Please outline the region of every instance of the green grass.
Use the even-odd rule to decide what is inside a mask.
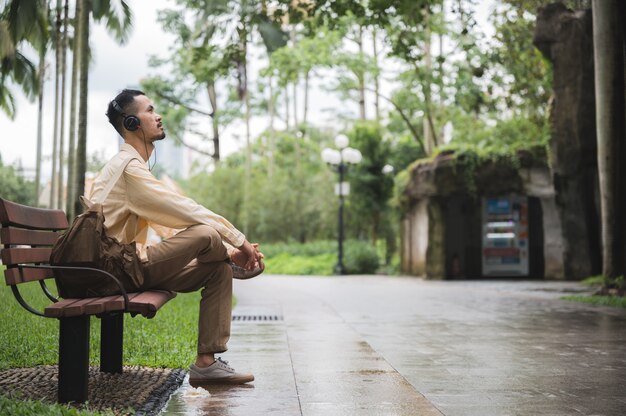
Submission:
[[[0,415],[23,416],[83,416],[114,415],[110,412],[97,412],[73,408],[68,406],[56,404],[49,404],[38,401],[30,400],[19,400],[6,397],[0,395]]]
[[[195,357],[197,340],[197,326],[200,292],[188,294],[180,294],[161,309],[155,318],[149,320],[139,316],[134,318],[125,315],[124,364],[155,367],[186,368]],[[3,286],[0,291],[0,369],[23,367],[47,364],[56,364],[58,359],[58,321],[54,319],[38,317],[24,310],[16,301],[9,287]],[[32,305],[41,310],[50,302],[43,296],[37,283],[27,283],[19,286],[24,298]],[[100,319],[91,318],[91,341],[90,362],[95,366],[99,361]]]
[[[592,276],[585,279],[580,282],[582,285],[589,286],[602,286],[605,282],[605,277],[602,275],[595,275],[597,276]]]
[[[124,365],[139,365],[153,367],[186,368],[195,357],[197,340],[197,326],[200,292],[181,294],[164,306],[153,319],[125,316]],[[23,309],[16,301],[10,287],[2,285],[0,289],[0,358],[0,370],[48,364],[58,364],[58,320],[36,316]],[[0,396],[0,415],[40,415],[47,416],[110,415],[111,413],[93,412],[87,410],[29,400]],[[20,291],[29,304],[39,310],[51,303],[43,294],[37,282],[19,285]],[[100,319],[91,318],[90,349],[90,365],[99,364],[100,342]],[[51,291],[55,292],[54,282],[50,281]],[[0,272],[4,271],[4,266],[0,265]],[[237,304],[234,297],[233,305]]]
[[[593,295],[589,296],[571,295],[561,297],[561,299],[566,300],[587,303],[595,305],[617,307],[626,309],[626,297],[616,296],[611,296]]]

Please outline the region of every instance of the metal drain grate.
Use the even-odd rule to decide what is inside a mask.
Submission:
[[[274,315],[233,315],[232,317],[232,321],[282,321],[283,317],[282,316]]]

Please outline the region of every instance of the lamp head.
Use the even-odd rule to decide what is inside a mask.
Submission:
[[[335,137],[335,144],[339,149],[343,149],[347,147],[349,143],[349,139],[346,135],[342,134],[339,135]]]

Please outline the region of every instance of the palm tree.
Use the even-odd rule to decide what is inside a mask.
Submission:
[[[86,170],[87,101],[88,95],[88,73],[90,54],[89,40],[90,26],[90,16],[93,15],[94,20],[104,22],[107,28],[119,43],[124,43],[128,37],[132,23],[132,13],[130,8],[124,0],[118,0],[117,2],[84,0],[80,6],[79,15],[77,16],[78,24],[75,36],[78,46],[74,52],[79,54],[78,76],[79,100],[77,119],[77,141],[74,165],[70,168],[76,171],[69,174],[74,177],[74,186],[75,192],[72,197],[84,194],[84,186]],[[74,214],[81,211],[80,201],[75,199],[70,201],[74,206]]]
[[[51,184],[51,191],[49,197],[49,206],[52,208],[58,208],[57,192],[57,188],[63,185],[57,181],[57,170],[60,169],[57,165],[58,159],[58,150],[60,138],[58,125],[59,121],[60,100],[61,92],[61,68],[62,24],[61,18],[62,0],[57,0],[55,11],[55,16],[53,36],[53,41],[55,52],[55,100],[54,111],[53,134],[52,161]]]
[[[68,219],[74,218],[76,214],[74,202],[76,198],[76,174],[75,165],[76,143],[76,106],[78,75],[79,59],[77,35],[78,24],[76,23],[75,27],[73,41],[72,71],[71,78],[70,105],[70,110],[69,114],[70,118],[68,145],[68,186],[66,198],[66,212]],[[81,2],[77,0],[75,7],[74,20],[77,22],[81,12]]]
[[[57,198],[59,208],[64,209],[64,203],[63,199],[64,191],[64,163],[65,159],[64,154],[65,116],[66,78],[67,80],[67,52],[69,44],[68,26],[69,0],[65,0],[64,9],[63,22],[62,24],[63,28],[61,42],[61,88],[60,107],[59,111],[60,117],[58,164],[59,162]]]
[[[48,37],[47,22],[45,12],[47,8],[42,7],[41,0],[14,0],[6,3],[4,7],[0,12],[0,110],[4,111],[10,118],[14,118],[16,110],[14,92],[10,89],[15,84],[31,101],[38,95],[40,85],[37,65],[30,61],[22,52],[28,43],[38,51],[45,49]]]
[[[38,95],[37,155],[34,191],[35,202],[38,202],[41,177],[41,151],[42,129],[43,91],[45,64],[45,57],[48,41],[48,20],[47,13],[48,9],[45,0],[9,1],[0,12],[0,110],[5,112],[10,118],[14,118],[16,111],[14,95],[9,86],[17,85],[26,95],[31,100]],[[22,54],[21,49],[29,43],[39,54],[39,62],[35,70],[35,64],[31,62]]]

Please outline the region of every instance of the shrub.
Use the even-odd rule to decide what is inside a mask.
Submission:
[[[281,253],[266,259],[266,269],[268,273],[277,274],[300,275],[331,275],[336,259],[334,254],[329,253],[311,256],[302,256],[292,255],[288,253]]]
[[[345,246],[344,265],[347,274],[373,274],[378,270],[379,264],[379,259],[377,253],[376,248],[369,243],[364,241],[354,240],[350,240]]]
[[[337,241],[320,240],[303,244],[295,243],[264,244],[260,247],[266,258],[266,269],[268,273],[279,274],[314,275],[329,275],[333,273],[337,260]],[[347,274],[367,274],[376,272],[379,265],[379,259],[375,247],[365,241],[349,240],[344,243],[344,265]]]

